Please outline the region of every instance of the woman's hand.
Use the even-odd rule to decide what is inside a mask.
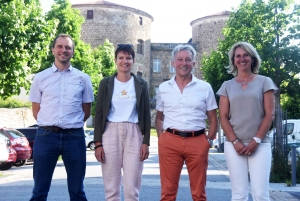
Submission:
[[[147,144],[142,144],[140,151],[140,160],[143,161],[146,159],[148,159],[149,153],[149,148]]]
[[[236,142],[234,145],[233,143],[234,148],[236,151],[238,155],[243,155],[244,153],[245,145],[240,141]]]
[[[104,148],[103,147],[99,147],[95,149],[95,156],[98,162],[104,163],[105,161],[105,157]]]
[[[252,140],[248,145],[243,148],[243,154],[249,156],[253,155],[255,152],[258,146],[258,143],[255,142],[255,140]]]

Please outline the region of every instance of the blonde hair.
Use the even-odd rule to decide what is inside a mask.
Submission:
[[[240,47],[250,55],[253,61],[251,65],[251,71],[256,74],[258,74],[261,63],[261,60],[259,55],[255,48],[249,43],[245,42],[239,42],[233,45],[228,53],[229,61],[229,66],[225,67],[226,68],[228,73],[237,76],[238,71],[236,66],[234,64],[235,50]]]

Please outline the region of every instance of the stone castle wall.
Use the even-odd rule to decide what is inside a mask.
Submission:
[[[122,6],[102,5],[104,4],[96,5],[73,5],[73,8],[77,8],[84,17],[85,21],[82,25],[81,38],[84,42],[90,44],[93,48],[103,44],[104,40],[107,39],[117,47],[117,44],[133,44],[136,54],[135,63],[131,71],[135,74],[138,72],[142,73],[142,77],[149,82],[150,76],[150,68],[151,34],[151,24],[153,20],[152,16],[144,12],[134,9],[127,7]],[[137,53],[138,40],[142,40],[144,42],[143,47],[143,54]],[[93,19],[87,19],[87,10],[93,10]],[[142,24],[139,23],[142,18]]]
[[[219,39],[224,39],[224,37],[222,33],[222,29],[224,28],[229,17],[229,12],[226,12],[219,15],[215,15],[201,18],[195,20],[191,22],[192,30],[192,43],[196,46],[198,66],[201,66],[201,61],[203,57],[204,53],[208,56],[212,51],[217,49]],[[202,78],[202,75],[198,78]]]
[[[140,10],[120,5],[98,1],[101,3],[81,4],[74,4],[73,8],[79,9],[80,13],[86,19],[82,26],[81,38],[84,42],[89,43],[93,47],[103,44],[104,40],[107,39],[114,44],[115,48],[119,44],[133,44],[137,53],[137,48],[138,40],[144,40],[144,50],[143,54],[136,54],[136,61],[132,69],[133,74],[141,73],[143,78],[149,83],[149,87],[155,88],[164,81],[170,79],[174,74],[170,69],[171,52],[177,44],[173,43],[151,43],[151,25],[154,17]],[[230,12],[227,11],[213,15],[197,19],[191,22],[192,30],[192,38],[191,43],[195,48],[197,52],[196,63],[193,74],[200,79],[204,79],[200,68],[204,52],[208,55],[212,52],[211,51],[216,49],[218,44],[218,39],[223,38],[222,32],[222,28],[226,25],[226,21],[229,17]],[[161,72],[153,72],[153,59],[161,59]],[[87,19],[87,10],[93,10],[93,19]],[[142,25],[139,23],[142,17]]]

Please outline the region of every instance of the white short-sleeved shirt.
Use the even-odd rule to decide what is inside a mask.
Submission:
[[[204,81],[198,79],[192,74],[192,81],[184,88],[182,94],[175,80],[175,75],[170,80],[165,82],[160,85],[158,91],[157,96],[156,109],[164,114],[163,130],[165,130],[168,128],[174,129],[182,131],[195,131],[207,128],[206,127],[206,121],[207,117],[206,113],[217,108],[217,106],[214,94],[210,84]]]
[[[228,97],[230,105],[229,114],[229,121],[238,139],[244,143],[248,143],[255,137],[264,117],[264,111],[263,94],[269,90],[273,90],[274,92],[278,89],[271,79],[268,77],[257,75],[255,79],[248,83],[247,89],[242,89],[241,84],[236,82],[235,78],[224,82],[219,90],[216,95]],[[269,142],[269,137],[267,135],[261,142]],[[228,139],[225,140],[228,141]]]
[[[79,128],[84,126],[84,113],[82,107],[82,103],[90,103],[94,101],[94,97],[92,85],[90,78],[88,75],[71,66],[68,69],[61,71],[53,64],[53,66],[35,75],[31,87],[29,95],[29,100],[32,102],[40,103],[40,110],[37,116],[37,124],[40,126],[57,126],[63,128]]]

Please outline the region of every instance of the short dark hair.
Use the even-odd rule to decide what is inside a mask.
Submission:
[[[117,48],[115,52],[115,59],[117,59],[117,56],[119,52],[124,52],[132,56],[133,60],[135,59],[135,55],[134,48],[132,44],[119,44],[118,43]]]
[[[75,43],[71,36],[68,34],[60,34],[53,40],[52,44],[52,48],[54,48],[57,40],[59,37],[68,38],[70,38],[72,42],[72,47],[74,52],[75,47]]]

